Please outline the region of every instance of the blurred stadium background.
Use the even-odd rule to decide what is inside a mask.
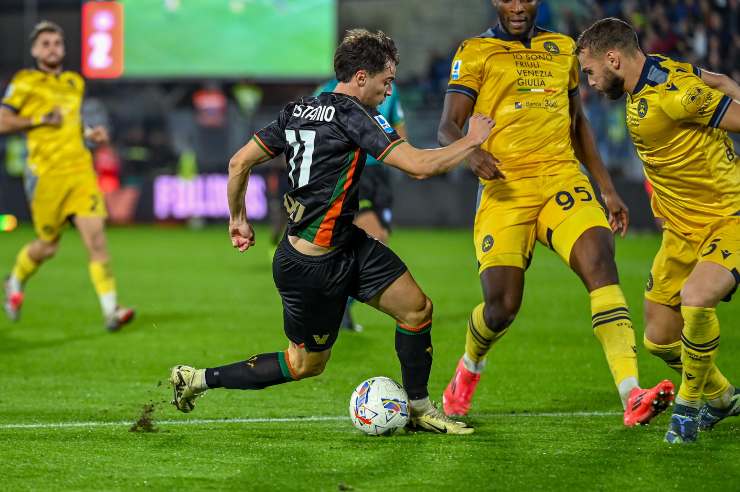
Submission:
[[[462,39],[483,31],[496,21],[490,0],[222,0],[120,0],[116,2],[81,2],[77,0],[3,0],[0,4],[0,85],[3,89],[18,68],[32,66],[26,35],[39,18],[57,21],[66,31],[66,68],[84,73],[89,80],[84,113],[86,122],[109,125],[113,145],[95,149],[95,162],[113,223],[168,221],[196,223],[227,218],[225,165],[230,155],[257,129],[274,117],[278,108],[291,99],[311,92],[332,75],[332,51],[345,29],[358,26],[385,30],[398,41],[402,60],[397,76],[410,139],[416,146],[436,146],[436,131],[453,52]],[[740,79],[740,2],[736,0],[543,0],[538,19],[539,25],[575,36],[594,19],[609,15],[626,18],[638,29],[645,51],[665,54]],[[417,183],[397,172],[392,175],[397,198],[393,218],[398,225],[439,226],[465,226],[472,223],[476,180],[463,166],[447,176]],[[580,91],[603,156],[633,214],[633,226],[638,229],[653,229],[641,168],[624,126],[623,102],[610,103],[588,90]],[[0,214],[15,214],[23,223],[30,219],[21,185],[26,152],[22,136],[0,137]],[[261,221],[280,213],[279,182],[283,162],[273,162],[256,173],[249,191],[249,209],[254,220]]]

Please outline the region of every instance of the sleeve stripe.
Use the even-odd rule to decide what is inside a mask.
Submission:
[[[578,94],[579,92],[579,87],[577,86],[573,88],[568,90],[568,96],[571,97],[572,97]]]
[[[700,69],[692,64],[692,70],[695,75],[699,77],[701,77],[701,69]]]
[[[17,114],[19,111],[19,109],[7,103],[3,102],[4,103],[0,103],[0,106],[5,107]]]
[[[257,135],[258,134],[254,134],[253,139],[255,142],[268,156],[273,157],[275,156],[275,153],[271,151]]]
[[[379,155],[377,159],[381,161],[397,146],[402,143],[406,140],[401,138],[389,144],[383,152]]]
[[[723,118],[729,107],[732,102],[732,98],[724,94],[713,115],[708,124],[708,126],[713,128],[717,128]]]
[[[475,90],[463,85],[457,84],[450,84],[447,89],[446,93],[461,93],[471,98],[475,101],[477,98],[478,94]]]

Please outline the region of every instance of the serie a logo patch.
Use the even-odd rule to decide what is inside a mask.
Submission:
[[[451,76],[452,80],[458,80],[460,76],[460,72],[462,64],[462,60],[457,60],[453,61]]]
[[[384,116],[380,115],[376,115],[374,118],[379,125],[380,125],[384,132],[388,133],[392,133],[393,129]]]

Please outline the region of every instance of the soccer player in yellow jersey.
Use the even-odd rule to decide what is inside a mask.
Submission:
[[[493,0],[499,19],[498,25],[479,36],[462,42],[455,56],[439,129],[440,144],[448,144],[462,137],[465,122],[474,111],[490,115],[497,122],[488,140],[467,160],[481,180],[474,230],[474,238],[484,302],[474,308],[469,320],[464,353],[443,396],[444,409],[450,416],[467,414],[490,347],[503,337],[516,315],[522,301],[525,271],[531,261],[536,239],[556,252],[582,280],[590,296],[593,332],[601,344],[624,407],[624,423],[628,426],[646,423],[671,403],[673,386],[667,379],[650,390],[639,387],[635,339],[628,308],[620,286],[614,259],[613,232],[626,233],[629,212],[617,193],[601,160],[578,96],[579,70],[572,38],[538,28],[535,24],[538,0]],[[587,178],[578,168],[581,161],[597,182],[609,213],[609,222]],[[495,158],[495,172],[481,172],[482,165]]]
[[[25,184],[37,238],[22,248],[10,275],[5,284],[5,311],[12,321],[18,320],[23,299],[23,286],[41,264],[56,253],[65,221],[71,220],[78,230],[89,253],[89,272],[100,301],[107,329],[115,331],[134,317],[134,310],[118,306],[115,283],[111,270],[104,229],[106,214],[105,206],[93,167],[91,155],[84,142],[86,138],[95,144],[107,143],[108,139],[107,131],[102,127],[82,129],[81,111],[85,82],[79,74],[61,69],[65,53],[63,33],[59,26],[46,20],[36,25],[31,35],[31,52],[37,68],[19,71],[13,78],[7,89],[0,108],[0,133],[26,132],[29,154]]]
[[[707,72],[662,56],[643,54],[634,29],[620,19],[608,18],[597,22],[582,34],[578,42],[578,58],[591,86],[615,100],[626,92],[627,126],[653,189],[652,208],[656,216],[664,220],[662,245],[654,260],[645,294],[646,327],[644,345],[683,375],[669,429],[665,437],[669,444],[696,441],[698,430],[709,429],[725,417],[740,414],[740,394],[721,373],[715,364],[720,332],[715,309],[721,300],[729,301],[740,280],[740,172],[734,147],[726,132],[740,132],[740,87],[727,77]]]

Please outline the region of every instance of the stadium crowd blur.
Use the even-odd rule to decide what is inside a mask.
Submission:
[[[299,95],[310,94],[321,81],[264,84],[221,80],[199,81],[89,81],[84,119],[91,124],[107,124],[111,130],[113,146],[95,151],[96,164],[104,190],[115,190],[124,185],[133,186],[145,178],[164,173],[191,175],[196,172],[222,172],[231,153],[244,143],[249,134],[272,119],[277,108]],[[740,0],[542,0],[538,19],[539,26],[576,36],[595,19],[612,15],[627,20],[637,29],[645,52],[664,54],[712,71],[725,73],[740,81]],[[403,56],[398,81],[405,110],[410,139],[419,146],[436,146],[436,131],[453,54],[462,38],[477,34],[473,31],[443,43],[427,39],[426,68],[408,75],[409,58],[420,53]],[[605,161],[615,176],[635,180],[642,180],[641,166],[632,147],[624,121],[623,101],[611,102],[584,87],[581,94]],[[25,151],[20,136],[0,138],[0,158],[9,175],[21,176]],[[480,0],[472,10],[488,9],[488,17],[478,15],[477,23],[492,25],[497,20],[488,0]],[[9,66],[0,67],[0,87],[4,88],[12,74]],[[340,14],[338,30],[355,27],[357,19],[344,20]],[[77,33],[67,33],[68,53],[79,38]],[[377,23],[367,28],[382,28],[395,36],[393,29]],[[360,3],[355,0],[339,0],[353,8]],[[461,169],[451,178],[469,172]]]

